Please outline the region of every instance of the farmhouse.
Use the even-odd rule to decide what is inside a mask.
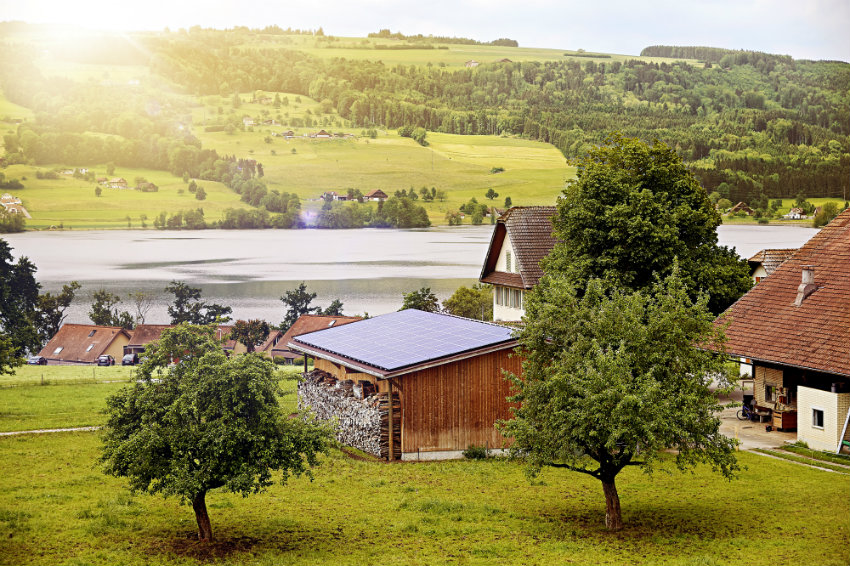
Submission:
[[[385,192],[380,189],[373,189],[364,196],[364,199],[370,201],[382,201],[387,200],[388,196]]]
[[[113,178],[109,180],[108,185],[110,188],[119,189],[128,189],[128,182],[123,178]]]
[[[759,283],[762,279],[770,275],[785,261],[791,257],[797,250],[796,248],[789,249],[763,249],[747,260],[750,267],[751,275],[755,284]]]
[[[770,413],[772,428],[797,430],[797,438],[814,448],[835,451],[839,449],[841,440],[850,441],[847,418],[850,411],[850,210],[846,210],[720,316],[715,324],[728,324],[726,350],[733,356],[752,359],[754,373],[754,404],[759,409]]]
[[[299,387],[299,404],[313,408],[319,416],[339,418],[341,440],[387,459],[417,460],[455,458],[471,445],[501,448],[505,440],[493,427],[497,420],[510,418],[510,405],[506,399],[511,393],[510,386],[503,376],[502,370],[520,373],[520,359],[511,355],[516,344],[511,329],[503,326],[447,315],[409,309],[299,336],[288,341],[289,348],[315,357],[315,369]],[[355,434],[359,426],[363,434]]]
[[[465,62],[465,67],[470,68],[474,68],[478,66],[479,66],[479,62],[478,62],[474,60],[469,60]]]
[[[551,219],[557,210],[554,206],[513,207],[497,220],[496,228],[493,233],[479,280],[494,287],[494,304],[493,315],[495,321],[520,321],[525,312],[524,307],[524,294],[538,283],[543,274],[539,263],[552,249],[556,242],[552,234]]]
[[[106,354],[120,360],[125,345],[129,343],[130,333],[121,327],[116,327],[76,324],[64,324],[38,354],[54,364],[91,364],[96,363],[98,356]]]
[[[173,325],[138,324],[131,333],[130,337],[124,348],[124,354],[133,353],[140,354],[144,352],[147,345],[152,342],[160,339],[162,334],[166,329],[173,328]],[[228,337],[230,336],[233,326],[217,326],[214,336],[216,340],[222,342],[222,346],[225,351],[231,353],[243,353],[247,351],[246,346]]]
[[[739,202],[726,213],[730,216],[734,215],[740,212],[742,212],[748,215],[752,215],[754,212],[747,204],[743,202]]]

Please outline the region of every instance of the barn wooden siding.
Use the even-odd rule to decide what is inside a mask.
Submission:
[[[512,394],[510,384],[503,377],[502,369],[517,373],[521,371],[521,359],[511,355],[512,350],[503,350],[405,375],[394,379],[393,386],[401,393],[402,409],[402,453],[463,450],[472,445],[485,445],[490,448],[501,448],[505,439],[493,427],[497,420],[510,418],[509,404],[505,398]]]
[[[393,391],[398,392],[401,403],[401,452],[408,453],[463,450],[473,445],[501,448],[505,440],[494,428],[496,420],[511,418],[509,402],[505,399],[512,394],[510,383],[504,379],[502,369],[518,374],[521,370],[521,360],[510,348],[430,368],[393,378],[392,383]],[[388,392],[390,381],[352,370],[320,358],[316,358],[314,367],[330,373],[338,379],[366,380],[377,384],[379,392]]]

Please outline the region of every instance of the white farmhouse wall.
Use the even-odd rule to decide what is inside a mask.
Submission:
[[[516,264],[516,256],[513,248],[510,242],[510,238],[506,234],[495,265],[494,271],[518,273],[518,270]],[[507,269],[507,253],[510,252],[511,262],[511,269]]]
[[[835,451],[838,445],[842,430],[850,405],[850,393],[834,393],[802,386],[799,386],[797,399],[798,415],[798,440],[806,442],[810,448],[821,450]],[[823,410],[823,428],[816,428],[813,424],[813,409]]]

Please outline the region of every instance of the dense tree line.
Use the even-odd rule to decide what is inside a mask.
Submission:
[[[316,58],[293,50],[229,47],[207,50],[207,40],[191,37],[157,52],[155,69],[197,93],[215,93],[227,89],[289,91],[332,102],[339,114],[357,126],[431,130],[459,134],[511,134],[552,143],[570,158],[579,157],[613,130],[644,139],[658,138],[676,149],[710,192],[718,190],[732,200],[752,200],[760,196],[787,197],[803,192],[810,196],[844,196],[850,175],[850,123],[850,65],[834,62],[796,61],[786,56],[724,50],[705,52],[690,47],[669,55],[714,58],[718,63],[704,67],[683,62],[657,64],[639,60],[615,61],[501,62],[458,71],[439,67],[387,66],[379,62]]]
[[[439,66],[388,66],[379,61],[323,59],[268,41],[269,35],[241,28],[221,31],[192,28],[189,32],[164,34],[147,39],[152,75],[197,95],[225,95],[258,90],[302,94],[322,102],[354,126],[467,134],[512,135],[553,143],[567,158],[579,158],[613,131],[647,140],[658,139],[676,150],[706,189],[736,202],[797,195],[843,197],[850,187],[850,65],[838,62],[794,60],[788,56],[707,48],[654,46],[647,54],[699,58],[709,63],[585,60],[502,62],[457,70]],[[186,101],[163,93],[125,86],[82,85],[63,79],[42,77],[17,46],[0,54],[0,79],[7,97],[37,112],[35,124],[22,126],[6,139],[8,159],[67,162],[95,154],[108,156],[117,163],[161,168],[202,178],[246,181],[244,170],[200,146],[190,132]],[[94,136],[82,132],[105,132],[115,137]]]

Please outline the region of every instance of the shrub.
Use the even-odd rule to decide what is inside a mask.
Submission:
[[[462,453],[465,459],[474,460],[482,460],[488,458],[489,452],[486,446],[473,445],[468,446]]]

